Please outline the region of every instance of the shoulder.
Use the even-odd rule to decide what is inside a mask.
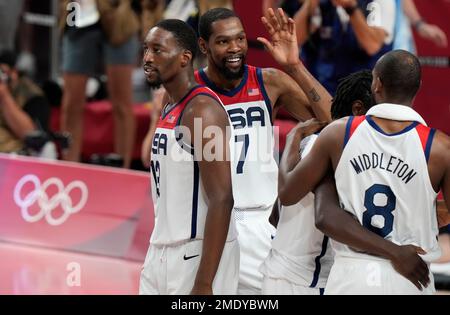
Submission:
[[[286,92],[286,91],[299,93],[300,89],[301,90],[297,83],[286,73],[278,69],[274,68],[263,68],[261,69],[263,81],[265,86],[269,86],[273,88],[279,89],[281,91]]]
[[[183,116],[183,120],[188,120],[192,121],[196,118],[201,118],[203,122],[210,122],[207,124],[213,124],[222,125],[223,121],[228,122],[228,117],[223,106],[218,98],[212,94],[210,95],[201,94],[195,96],[186,106]]]
[[[441,130],[436,130],[436,132],[433,140],[432,149],[432,154],[434,154],[448,163],[450,162],[450,137],[443,132],[439,131]]]

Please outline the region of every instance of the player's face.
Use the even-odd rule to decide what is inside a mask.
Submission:
[[[158,87],[162,84],[168,81],[182,69],[179,61],[180,49],[172,33],[158,27],[154,27],[148,33],[144,41],[143,48],[144,52],[143,59],[143,69],[148,82],[153,87]]]
[[[234,17],[217,21],[211,25],[212,33],[207,44],[208,61],[213,63],[219,71],[223,74],[225,78],[232,80],[242,78],[245,68],[245,61],[248,49],[247,39],[242,24],[238,18]]]

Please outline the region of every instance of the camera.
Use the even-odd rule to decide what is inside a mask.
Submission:
[[[10,79],[9,75],[0,68],[0,82],[6,84],[8,84],[10,80]]]

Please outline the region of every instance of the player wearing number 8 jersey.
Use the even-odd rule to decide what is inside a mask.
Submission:
[[[307,95],[299,88],[296,82],[285,73],[275,69],[261,69],[245,64],[248,46],[246,36],[240,19],[231,10],[220,8],[208,11],[201,17],[199,22],[200,48],[207,57],[207,67],[196,72],[197,81],[210,87],[220,97],[230,118],[235,134],[235,158],[232,164],[234,208],[236,215],[236,224],[241,252],[240,261],[240,275],[238,293],[245,294],[260,294],[263,276],[259,270],[270,249],[271,237],[274,233],[274,229],[267,220],[277,196],[277,166],[274,155],[273,118],[278,110],[283,106],[300,121],[315,117],[324,121],[330,121],[330,95],[312,77],[304,75],[301,83]]]
[[[296,143],[301,135],[293,133],[287,141],[287,151],[280,165],[279,193],[282,204],[287,205],[294,203],[317,185],[330,166],[335,170],[336,187],[342,206],[366,228],[398,245],[414,244],[427,252],[421,257],[427,264],[439,257],[440,252],[437,242],[436,195],[441,188],[448,207],[450,203],[450,138],[438,131],[428,128],[422,118],[410,107],[419,88],[421,77],[420,65],[415,55],[400,50],[386,53],[377,63],[373,71],[372,92],[378,105],[367,112],[367,116],[342,119],[332,124],[322,131],[309,155],[295,165],[292,158],[297,151]],[[325,291],[326,294],[419,294],[420,290],[397,272],[388,260],[358,252],[343,243],[331,242],[336,253]],[[431,284],[421,292],[434,293],[434,285],[430,274]]]

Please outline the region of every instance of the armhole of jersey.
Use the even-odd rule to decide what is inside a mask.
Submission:
[[[357,128],[366,118],[365,114],[361,116],[350,116],[347,122],[345,134],[344,139],[344,148],[353,134]]]
[[[427,164],[428,163],[430,155],[431,149],[432,144],[436,130],[436,129],[426,127],[426,126],[420,124],[416,126],[416,130],[417,132],[422,145],[422,149],[423,149],[425,156]]]
[[[257,80],[262,92],[262,94],[264,98],[267,109],[269,113],[270,119],[272,126],[273,126],[272,110],[272,106],[271,102],[264,85],[262,70],[261,68],[256,68],[256,72]]]

